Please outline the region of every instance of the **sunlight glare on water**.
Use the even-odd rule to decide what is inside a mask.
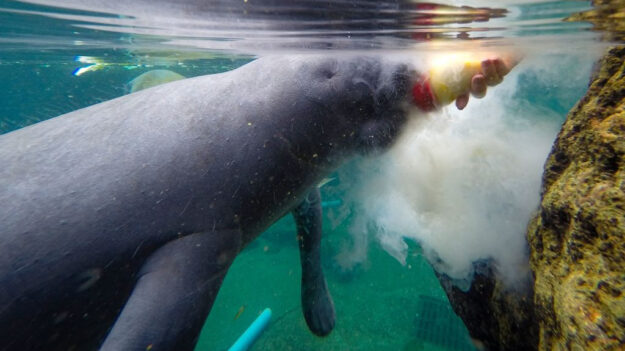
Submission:
[[[533,47],[540,50],[556,45],[573,49],[594,45],[598,36],[587,23],[563,21],[568,15],[590,9],[590,1],[517,1],[449,0],[440,4],[409,1],[373,1],[369,0],[324,2],[312,0],[300,0],[285,2],[270,0],[252,1],[187,1],[143,0],[132,1],[118,0],[103,1],[93,0],[25,0],[21,2],[2,0],[0,4],[0,31],[9,35],[0,35],[0,48],[12,48],[24,46],[49,49],[94,48],[127,48],[149,50],[169,50],[202,51],[256,54],[309,50],[374,50],[451,49],[467,46],[478,47],[498,45]],[[35,26],[26,26],[31,21]],[[45,27],[35,24],[46,23]]]

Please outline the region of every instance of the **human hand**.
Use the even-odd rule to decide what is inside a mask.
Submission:
[[[517,59],[510,58],[506,59],[500,58],[494,58],[481,61],[481,70],[472,76],[470,84],[470,91],[458,96],[455,101],[456,106],[459,110],[463,110],[467,106],[470,95],[474,96],[476,98],[481,98],[485,96],[487,91],[487,86],[495,86],[502,82],[505,75],[507,75],[514,66],[518,63]]]
[[[494,86],[502,82],[504,76],[521,60],[517,56],[497,57],[479,61],[462,55],[448,55],[435,60],[428,73],[421,76],[413,87],[413,103],[423,111],[428,112],[455,102],[458,109],[462,110],[467,106],[470,95],[480,99],[485,96],[488,86]]]

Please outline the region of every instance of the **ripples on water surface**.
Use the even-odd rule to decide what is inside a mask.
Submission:
[[[20,1],[0,0],[0,78],[5,83],[4,92],[0,94],[0,133],[5,132],[88,105],[122,95],[128,91],[127,82],[149,69],[176,67],[178,73],[188,76],[214,73],[237,67],[255,56],[270,53],[313,52],[331,50],[335,53],[348,51],[428,53],[440,50],[478,50],[511,47],[524,52],[598,52],[604,44],[599,42],[600,33],[593,31],[590,23],[564,21],[569,15],[590,9],[590,1],[452,1],[442,4],[406,1],[345,0],[337,1],[300,0],[182,1],[154,0],[32,0]],[[70,79],[72,73],[82,75],[80,81]]]
[[[448,1],[446,5],[407,1],[331,1],[300,0],[290,1],[264,0],[221,1],[111,0],[29,0],[22,2],[2,0],[0,4],[1,45],[3,51],[25,49],[68,50],[84,50],[88,48],[125,48],[151,50],[185,50],[256,54],[286,50],[365,49],[402,50],[465,47],[468,42],[473,46],[511,45],[523,45],[545,50],[553,45],[583,47],[594,41],[597,36],[586,23],[563,21],[568,15],[590,9],[590,1]]]
[[[89,101],[79,92],[72,94],[71,87],[63,87],[74,103],[60,108],[49,108],[48,114],[59,113],[120,95],[124,90],[113,91],[115,79],[132,79],[141,72],[115,78],[119,70],[177,66],[186,76],[212,73],[234,68],[254,56],[270,53],[310,52],[326,50],[341,51],[362,51],[426,53],[441,50],[477,50],[510,47],[525,53],[554,51],[576,53],[601,50],[600,35],[589,23],[565,21],[568,16],[592,8],[589,1],[517,1],[453,0],[441,4],[409,1],[346,0],[332,1],[304,0],[243,0],[239,1],[159,0],[0,0],[0,78],[14,83],[0,97],[1,102],[25,91],[27,81],[42,80],[43,69],[50,73],[50,68],[78,74],[105,69],[111,84],[96,84],[104,93]],[[8,120],[21,115],[21,120],[40,120],[31,116],[42,111],[28,111],[29,104],[17,111],[3,102],[0,112],[0,133],[18,127]],[[57,81],[41,81],[49,92]],[[20,71],[19,65],[29,66]],[[36,94],[39,100],[46,95]]]

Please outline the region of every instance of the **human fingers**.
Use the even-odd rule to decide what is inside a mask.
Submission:
[[[458,97],[455,102],[456,106],[459,110],[463,110],[467,105],[469,100],[469,96],[471,96],[467,93]]]
[[[499,58],[498,58],[494,60],[494,65],[498,75],[502,78],[509,73],[516,63],[512,63],[510,64],[506,63],[503,59]]]
[[[487,84],[485,76],[482,74],[477,74],[472,77],[471,82],[471,86],[470,90],[471,94],[472,95],[477,98],[481,98],[485,96],[486,94],[487,88]]]
[[[498,70],[498,64],[496,63],[498,59],[486,59],[481,62],[481,68],[482,68],[481,72],[484,76],[488,86],[494,86],[500,83],[503,79],[503,75],[500,74]],[[499,67],[502,68],[504,67]]]

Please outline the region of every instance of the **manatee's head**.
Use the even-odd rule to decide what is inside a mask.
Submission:
[[[324,60],[316,64],[314,77],[320,81],[325,89],[314,89],[318,92],[323,91],[323,96],[315,96],[315,100],[327,110],[328,122],[332,127],[337,144],[346,145],[350,150],[365,154],[380,152],[392,145],[405,124],[409,109],[413,108],[410,102],[410,90],[417,73],[408,64],[377,57],[346,56]]]
[[[415,108],[411,104],[410,89],[416,75],[415,71],[406,64],[389,61],[377,60],[370,63],[371,72],[364,77],[356,75],[353,81],[355,90],[363,90],[360,94],[364,94],[359,111],[350,117],[356,128],[356,144],[359,152],[368,154],[385,150],[395,141],[406,123],[409,110]]]

